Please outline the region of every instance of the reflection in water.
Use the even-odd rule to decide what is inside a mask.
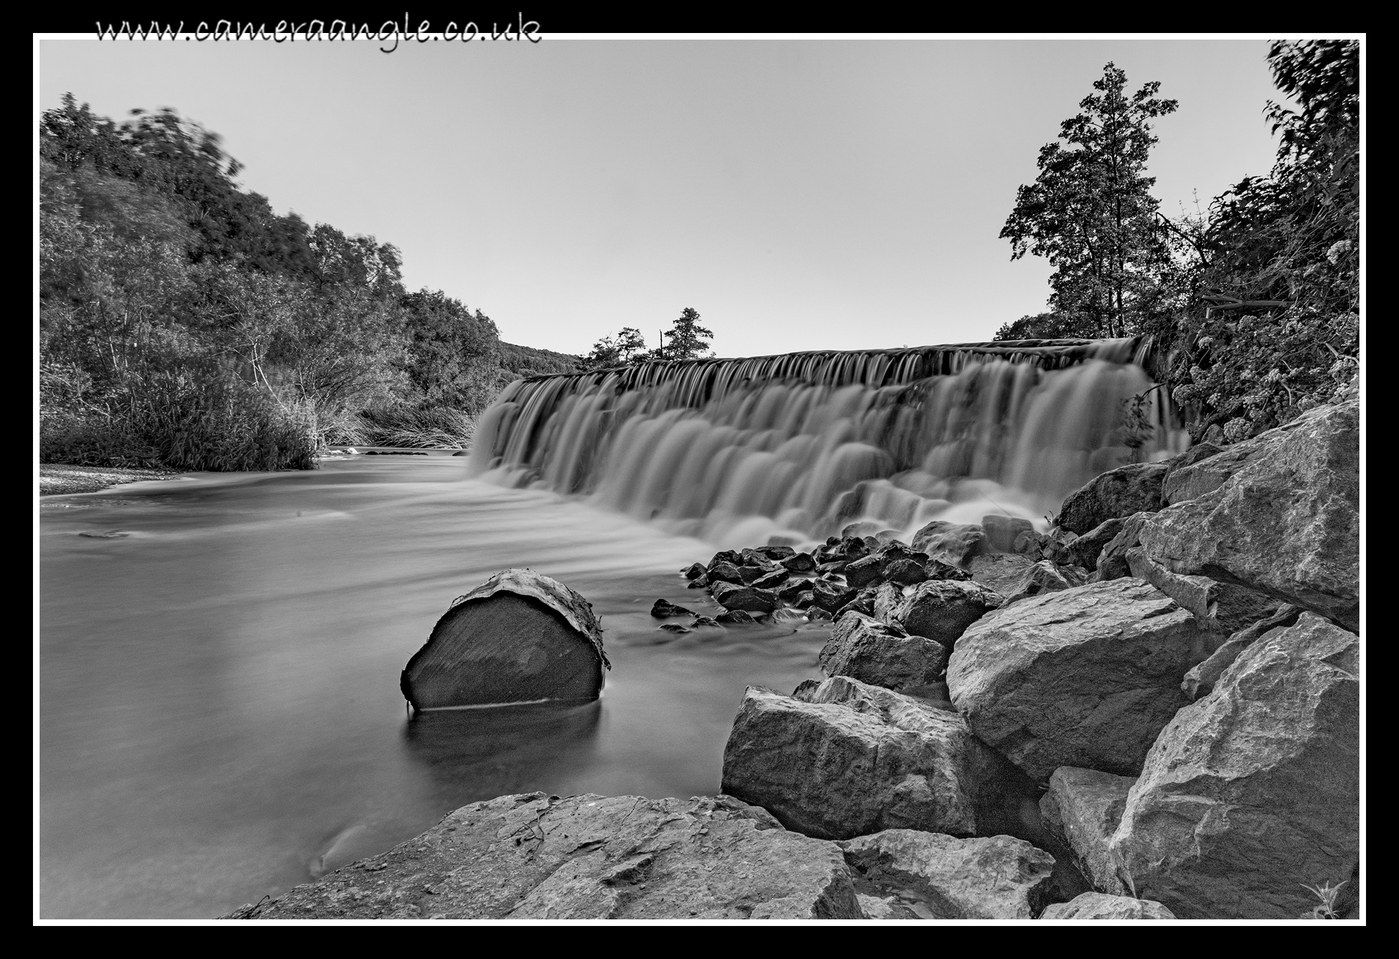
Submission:
[[[717,547],[539,492],[503,489],[465,479],[463,458],[432,457],[332,460],[315,472],[224,475],[120,487],[104,493],[43,499],[40,512],[39,588],[40,910],[41,917],[210,918],[308,880],[318,872],[410,839],[464,803],[516,791],[686,797],[718,793],[723,746],[747,683],[788,691],[817,674],[816,656],[829,630],[815,626],[699,631],[676,638],[658,630],[648,611],[657,597],[715,614],[719,610],[677,572]],[[410,722],[397,684],[401,670],[454,599],[511,565],[530,567],[578,589],[601,616],[611,669],[601,701],[579,712],[545,715],[434,714]],[[79,535],[104,529],[128,532],[114,539]]]

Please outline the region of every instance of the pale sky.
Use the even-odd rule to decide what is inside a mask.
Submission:
[[[268,197],[274,209],[398,246],[407,288],[439,289],[493,318],[504,341],[578,354],[625,325],[641,329],[651,345],[686,306],[699,311],[719,356],[746,356],[801,350],[882,348],[989,340],[1001,324],[1045,309],[1050,267],[1034,257],[1011,263],[1009,243],[998,237],[1020,184],[1034,181],[1038,151],[1078,109],[1109,60],[1126,70],[1129,92],[1154,79],[1180,109],[1156,123],[1158,143],[1149,165],[1164,212],[1173,216],[1198,193],[1202,205],[1244,176],[1268,173],[1276,150],[1262,111],[1275,92],[1266,63],[1267,39],[963,39],[637,38],[557,37],[544,32],[540,43],[408,43],[385,55],[377,42],[140,42],[62,38],[38,40],[35,118],[69,91],[99,114],[121,121],[132,108],[169,108],[221,135],[226,149],[243,164],[242,185]]]

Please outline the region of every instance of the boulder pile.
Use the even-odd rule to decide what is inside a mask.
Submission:
[[[478,918],[785,918],[1118,920],[1356,918],[1360,917],[1360,749],[1359,400],[1355,397],[1228,448],[1202,445],[1170,461],[1109,470],[1070,496],[1048,534],[1003,515],[975,524],[930,523],[907,544],[850,530],[805,553],[782,545],[723,551],[683,573],[726,611],[682,629],[764,619],[835,620],[813,677],[789,693],[749,686],[724,749],[721,797],[685,800],[517,795],[462,808],[421,838],[234,915],[256,918],[446,916]],[[656,618],[697,615],[658,601]]]

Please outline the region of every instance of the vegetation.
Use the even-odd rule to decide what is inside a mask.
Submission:
[[[663,337],[661,346],[646,351],[644,337],[639,330],[625,326],[616,336],[606,336],[595,343],[592,351],[582,361],[579,368],[585,370],[603,369],[653,360],[681,360],[713,355],[710,345],[713,332],[698,325],[700,314],[687,306],[673,323],[670,332]]]
[[[122,124],[95,115],[68,94],[61,108],[44,112],[40,124],[40,461],[215,470],[308,468],[327,441],[460,445],[470,437],[470,421],[515,375],[569,368],[577,359],[501,343],[491,318],[437,291],[405,291],[398,249],[367,236],[350,236],[328,224],[309,226],[294,214],[277,216],[265,198],[238,186],[239,163],[225,152],[218,137],[168,110],[134,113]]]
[[[1169,219],[1158,213],[1144,169],[1151,138],[1147,121],[1175,109],[1175,102],[1155,99],[1157,84],[1147,84],[1129,99],[1124,95],[1125,77],[1109,63],[1079,115],[1061,127],[1062,140],[1042,149],[1037,184],[1022,187],[1002,234],[1012,242],[1012,260],[1029,252],[1047,257],[1054,266],[1050,311],[1002,326],[997,339],[1150,334],[1167,362],[1163,374],[1194,438],[1244,439],[1344,394],[1359,368],[1359,43],[1334,41],[1273,42],[1267,58],[1279,91],[1297,102],[1295,109],[1270,101],[1263,112],[1281,138],[1276,161],[1269,175],[1248,177],[1211,202],[1206,212]]]

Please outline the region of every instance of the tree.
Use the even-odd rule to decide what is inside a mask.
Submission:
[[[581,361],[582,370],[599,370],[633,363],[648,358],[644,337],[639,330],[625,326],[616,336],[605,336],[594,344],[592,351]]]
[[[714,334],[709,330],[698,325],[700,314],[692,308],[687,307],[682,312],[681,316],[674,321],[670,332],[658,351],[657,358],[668,360],[691,359],[710,352],[710,339]]]
[[[1109,61],[1092,94],[1080,102],[1081,113],[1061,124],[1059,140],[1042,147],[1037,163],[1040,172],[1034,184],[1020,186],[1015,206],[999,235],[1012,243],[1012,261],[1030,253],[1047,258],[1054,268],[1050,305],[1056,313],[1071,319],[1079,336],[1122,336],[1137,329],[1154,306],[1161,274],[1169,267],[1169,249],[1157,214],[1158,202],[1149,192],[1155,180],[1144,172],[1150,149],[1157,141],[1149,121],[1176,111],[1177,101],[1156,98],[1159,82],[1148,83],[1128,97],[1125,72]]]

